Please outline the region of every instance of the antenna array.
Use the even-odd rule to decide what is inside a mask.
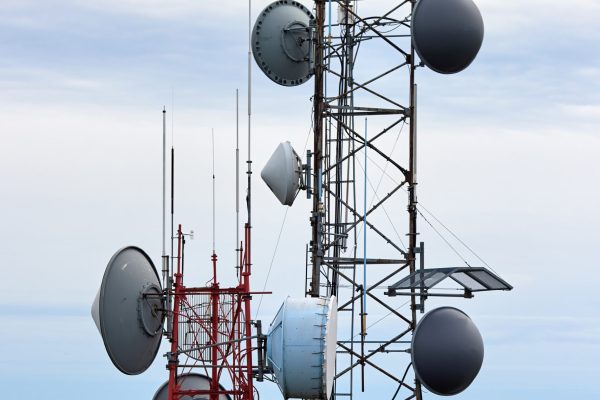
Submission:
[[[298,65],[313,65],[314,86],[313,101],[313,146],[303,167],[308,173],[304,187],[312,201],[310,221],[312,231],[308,254],[306,295],[312,297],[337,297],[340,316],[335,382],[332,398],[354,398],[356,387],[366,391],[365,369],[369,369],[391,384],[389,396],[422,399],[422,384],[430,389],[436,386],[426,374],[419,375],[413,370],[419,366],[438,375],[451,375],[447,365],[429,363],[430,359],[411,345],[418,335],[426,343],[426,334],[418,334],[418,312],[424,312],[426,298],[442,294],[429,290],[448,275],[462,286],[464,297],[472,297],[473,290],[510,290],[511,286],[484,268],[480,281],[491,282],[476,289],[461,276],[424,267],[424,244],[418,241],[417,216],[417,67],[426,66],[439,73],[456,73],[467,67],[478,53],[483,37],[483,20],[472,0],[428,0],[387,2],[388,7],[365,15],[359,7],[367,9],[366,3],[347,0],[328,1],[316,0],[310,18],[312,49]],[[270,79],[283,86],[290,86],[268,72],[293,62],[284,42],[271,44],[267,51],[268,41],[256,34],[278,26],[287,26],[293,20],[292,13],[269,26],[267,18],[276,7],[301,7],[294,1],[278,1],[265,8],[255,25],[255,51],[270,54],[270,60],[255,54],[256,61]],[[290,205],[289,195],[285,203],[276,188],[289,186],[298,179],[290,173],[285,178],[269,171],[291,169],[291,163],[263,169],[263,178],[283,204]],[[480,369],[476,363],[452,376],[452,389],[437,389],[438,394],[455,394],[467,387]],[[437,335],[451,334],[453,323],[438,324]],[[406,308],[388,296],[408,296]],[[378,324],[384,315],[393,317],[388,324]],[[306,42],[297,40],[298,53]],[[463,318],[450,312],[450,320]],[[399,232],[406,231],[406,244]],[[338,10],[337,19],[333,14],[334,4]],[[369,7],[386,7],[380,2]],[[409,212],[402,214],[400,205]],[[404,192],[408,199],[400,200]]]
[[[476,291],[509,290],[513,287],[485,268],[425,268],[423,242],[418,242],[417,215],[417,68],[423,66],[444,74],[459,72],[473,62],[483,40],[483,20],[472,0],[404,0],[366,17],[358,8],[363,3],[347,0],[315,0],[312,11],[295,0],[279,0],[267,6],[258,17],[248,43],[248,110],[247,219],[242,242],[239,238],[239,127],[237,91],[236,98],[236,219],[237,285],[226,288],[216,279],[214,133],[212,137],[213,165],[212,279],[203,288],[184,284],[185,237],[181,224],[174,235],[174,147],[171,152],[171,257],[165,251],[166,183],[166,112],[163,108],[163,143],[162,282],[150,258],[141,249],[130,246],[118,251],[109,262],[91,312],[113,364],[125,374],[140,374],[153,362],[163,335],[170,341],[170,350],[166,355],[169,380],[157,390],[154,399],[254,400],[254,381],[271,380],[277,383],[284,398],[351,399],[368,388],[365,370],[372,371],[391,384],[388,396],[422,400],[424,388],[439,395],[453,395],[465,390],[476,377],[483,361],[483,341],[473,321],[462,310],[441,306],[418,318],[425,310],[425,302],[430,296],[472,297]],[[301,189],[313,201],[310,214],[311,238],[307,251],[305,298],[285,300],[265,336],[260,321],[251,320],[251,295],[269,293],[251,291],[251,54],[265,75],[273,82],[286,87],[304,84],[314,76],[313,113],[313,145],[304,164],[289,142],[282,142],[260,174],[283,205],[291,206]],[[449,277],[462,293],[439,292],[435,287]],[[397,226],[405,226],[407,243],[400,236]],[[393,323],[378,324],[390,315]],[[339,11],[333,19],[333,3]]]

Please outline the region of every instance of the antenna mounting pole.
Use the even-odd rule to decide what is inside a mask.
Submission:
[[[320,291],[320,282],[321,266],[323,254],[322,241],[322,213],[323,209],[322,196],[322,175],[321,171],[323,155],[322,143],[323,141],[323,122],[322,117],[324,105],[323,98],[323,76],[324,62],[323,58],[324,44],[324,33],[323,33],[325,14],[325,5],[324,0],[316,0],[315,4],[316,10],[315,53],[315,90],[313,100],[314,141],[313,145],[314,153],[314,164],[313,168],[315,180],[315,194],[313,197],[313,206],[311,218],[312,234],[312,238],[310,247],[312,256],[312,270],[310,288],[309,293],[311,297],[319,297]]]

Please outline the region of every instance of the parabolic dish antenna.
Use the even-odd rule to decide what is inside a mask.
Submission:
[[[193,373],[186,373],[178,376],[178,382],[180,385],[180,389],[185,390],[210,390],[211,379],[204,375]],[[168,380],[158,389],[153,398],[153,400],[168,400]],[[181,400],[209,400],[210,396],[208,394],[204,395],[185,396],[178,398]],[[219,400],[232,400],[229,395],[223,394],[219,396]],[[219,385],[222,390],[225,390],[223,386]]]
[[[261,176],[263,180],[283,205],[292,205],[299,190],[300,186],[302,167],[301,159],[294,150],[289,142],[282,142],[277,148],[261,172]]]
[[[92,316],[101,334],[107,352],[114,365],[122,372],[129,375],[135,375],[144,372],[153,362],[161,342],[164,309],[161,285],[157,272],[149,256],[141,249],[131,246],[117,251],[107,265],[100,288],[92,306]]]
[[[419,0],[412,14],[411,31],[412,40],[416,51],[427,67],[439,73],[448,74],[460,72],[470,65],[478,53],[482,43],[484,34],[484,26],[482,17],[475,3],[471,0]]]
[[[335,373],[335,361],[337,341],[337,302],[335,296],[329,299],[309,298],[287,298],[279,310],[270,327],[267,339],[267,363],[272,369],[284,398],[322,399],[327,400],[332,392]]]
[[[440,307],[429,312],[421,320],[415,330],[412,341],[412,361],[417,378],[430,391],[439,395],[455,395],[466,389],[476,377],[482,365],[484,354],[484,348],[482,338],[477,328],[473,322],[464,312],[452,307]]]
[[[305,82],[313,75],[314,58],[311,40],[312,32],[311,22],[315,21],[314,17],[306,7],[296,1],[284,0],[274,2],[265,8],[258,17],[255,23],[251,37],[253,54],[256,62],[265,75],[278,84],[285,86],[296,86]]]

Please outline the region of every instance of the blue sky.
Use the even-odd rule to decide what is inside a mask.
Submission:
[[[197,233],[189,248],[190,282],[204,282],[208,275],[211,238],[206,227],[210,220],[210,156],[207,145],[211,128],[215,128],[217,153],[218,243],[224,283],[234,262],[234,175],[235,89],[240,88],[242,117],[246,106],[247,3],[243,1],[73,0],[0,0],[0,120],[2,143],[0,147],[0,234],[3,286],[0,296],[0,384],[6,399],[54,398],[149,398],[167,377],[161,357],[141,376],[127,377],[114,370],[88,312],[110,255],[126,243],[144,247],[157,263],[160,253],[161,109],[166,104],[178,157],[178,220]],[[600,398],[595,380],[600,373],[600,298],[597,292],[600,202],[598,157],[600,153],[600,2],[592,0],[556,1],[478,1],[487,28],[482,51],[469,69],[451,77],[419,69],[419,199],[515,287],[512,292],[483,294],[470,301],[445,302],[463,308],[480,328],[486,345],[486,359],[478,380],[456,399],[563,399],[575,396]],[[253,159],[258,172],[278,143],[289,139],[298,151],[304,146],[309,128],[311,84],[295,88],[277,87],[253,68]],[[303,295],[304,247],[309,235],[308,202],[299,198],[289,211],[268,286],[275,293],[261,305],[259,317],[268,324],[285,295]],[[256,177],[254,187],[255,287],[262,288],[285,211]],[[420,230],[427,245],[429,267],[461,262],[423,222]],[[277,388],[266,383],[259,386],[264,398],[277,398]],[[382,7],[390,1],[364,0],[365,9]],[[269,2],[254,0],[253,16]],[[379,388],[377,375],[367,375],[373,388]],[[444,303],[431,300],[429,307]]]

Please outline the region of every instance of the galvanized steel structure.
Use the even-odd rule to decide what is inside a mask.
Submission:
[[[332,1],[316,0],[315,5],[315,87],[313,101],[314,140],[312,153],[314,184],[311,219],[312,237],[309,247],[310,262],[307,268],[307,294],[314,297],[336,295],[339,301],[340,318],[345,314],[350,316],[339,323],[337,372],[333,398],[354,398],[359,376],[363,391],[368,384],[364,377],[365,368],[382,374],[391,384],[389,398],[421,399],[421,387],[411,371],[410,355],[407,349],[417,322],[417,310],[423,305],[413,289],[408,308],[401,311],[379,289],[416,270],[417,256],[420,250],[417,241],[416,108],[415,51],[410,38],[410,16],[415,3],[408,0],[396,3],[389,10],[378,10],[369,17],[358,9],[364,4],[346,0]],[[392,314],[398,324],[387,336],[382,332],[370,333],[368,315]],[[386,226],[380,226],[382,211],[393,226],[406,225],[408,239],[407,245]],[[369,248],[386,257],[368,257],[359,230],[364,226],[369,230]],[[378,175],[390,178],[387,186],[380,181],[376,188],[369,179],[376,173],[367,175],[366,168],[379,167]],[[395,53],[396,64],[384,66],[381,59],[368,59],[385,50],[387,61]],[[404,156],[393,155],[398,138],[404,142],[401,146]],[[406,205],[400,188],[408,193],[408,216],[401,211]],[[335,7],[339,9],[337,23],[331,20]],[[369,74],[357,77],[357,67]],[[396,368],[389,368],[391,357]],[[377,188],[386,192],[379,197]]]

